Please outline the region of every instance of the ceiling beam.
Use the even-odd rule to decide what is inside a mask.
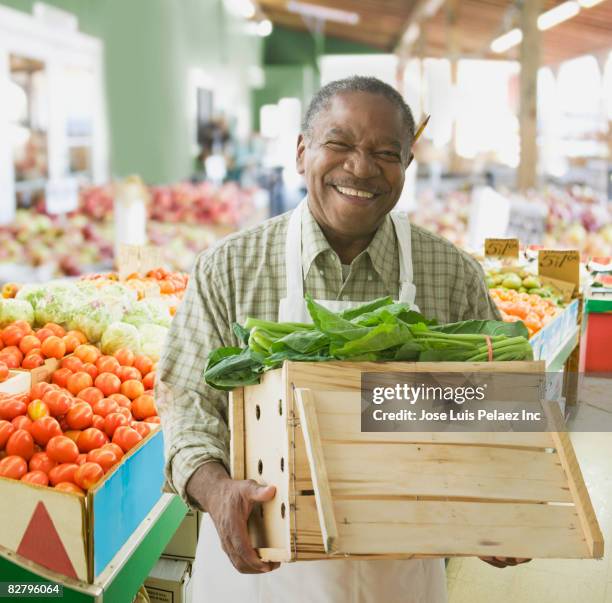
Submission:
[[[397,39],[393,51],[396,54],[402,59],[408,58],[412,53],[413,48],[420,35],[420,30],[421,24],[435,15],[443,5],[446,0],[415,0],[412,10]]]

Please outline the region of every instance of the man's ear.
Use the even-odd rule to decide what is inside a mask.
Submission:
[[[297,140],[296,165],[297,172],[301,175],[305,174],[304,161],[304,154],[306,146],[306,142],[304,136],[300,133]]]

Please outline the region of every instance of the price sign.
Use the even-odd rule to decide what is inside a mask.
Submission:
[[[579,287],[580,265],[580,253],[576,250],[540,250],[538,254],[538,271],[539,275],[573,284],[574,286]]]
[[[501,257],[518,259],[519,253],[519,241],[515,238],[487,238],[485,241],[485,257]]]

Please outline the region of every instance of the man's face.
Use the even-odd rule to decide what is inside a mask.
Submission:
[[[410,162],[410,147],[412,142],[402,122],[400,110],[382,95],[363,92],[345,92],[333,97],[328,107],[323,109],[315,116],[310,137],[306,140],[301,134],[298,140],[297,169],[306,179],[310,208],[317,222],[334,234],[346,237],[358,237],[374,233],[387,213],[395,206],[403,188],[405,171]]]

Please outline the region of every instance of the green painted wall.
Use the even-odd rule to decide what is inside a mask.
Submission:
[[[280,27],[275,27],[272,34],[263,41],[263,55],[265,79],[265,87],[252,93],[252,119],[256,129],[259,127],[259,113],[261,106],[277,102],[282,97],[296,97],[301,100],[303,108],[307,106],[313,94],[320,85],[318,66],[319,51],[323,54],[374,54],[382,52],[372,47],[331,37],[323,37],[319,43],[319,49],[312,34]]]
[[[196,151],[195,132],[191,111],[195,93],[190,87],[190,74],[196,70],[201,84],[214,90],[215,110],[222,112],[232,121],[237,121],[241,132],[247,131],[250,120],[250,92],[248,72],[250,66],[261,64],[261,39],[243,34],[243,24],[225,14],[220,0],[76,0],[46,0],[50,4],[77,14],[82,32],[101,38],[105,44],[105,67],[112,176],[121,177],[137,172],[149,183],[173,182],[190,176]],[[0,0],[2,4],[30,13],[34,0]]]

